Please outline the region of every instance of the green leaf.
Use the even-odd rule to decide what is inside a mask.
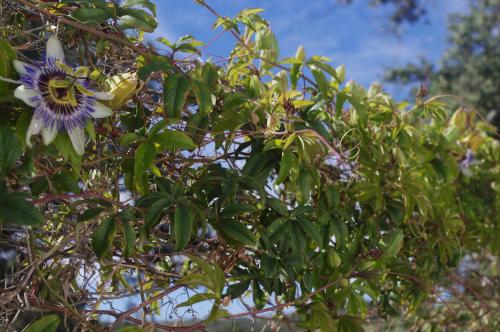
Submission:
[[[258,281],[254,279],[252,283],[252,289],[253,301],[255,305],[258,310],[262,309],[266,304],[265,298],[265,294],[260,287]]]
[[[172,69],[172,65],[170,60],[164,57],[154,56],[150,61],[150,62],[143,67],[138,71],[138,76],[141,80],[145,80],[151,73],[160,71],[163,72],[167,72]]]
[[[261,30],[256,33],[255,40],[255,46],[257,49],[264,50],[278,50],[278,47],[276,38],[274,34],[271,29],[267,28]]]
[[[346,74],[345,65],[340,65],[334,70],[336,71],[339,82],[340,83],[341,83],[345,80]]]
[[[199,107],[199,111],[203,113],[207,113],[211,110],[212,106],[212,99],[209,88],[207,84],[198,80],[195,79],[191,80],[192,88],[194,94],[197,101]]]
[[[235,283],[229,286],[226,291],[226,294],[231,296],[231,300],[237,298],[241,296],[247,291],[250,286],[250,280],[245,280],[247,281],[243,281],[236,283]]]
[[[232,93],[227,95],[224,99],[224,110],[233,110],[243,105],[247,100],[245,95],[241,93],[237,92],[236,93]]]
[[[278,176],[276,180],[276,184],[278,185],[284,182],[289,175],[290,175],[290,171],[295,160],[295,159],[292,152],[288,151],[283,151],[282,158],[280,163],[280,167]]]
[[[123,8],[140,7],[149,9],[153,14],[155,16],[157,15],[156,10],[156,6],[152,1],[148,0],[125,0],[122,5],[122,9]]]
[[[108,20],[113,17],[113,13],[111,9],[107,8],[82,7],[81,7],[73,12],[71,16],[77,20],[83,23],[95,23],[99,24]]]
[[[280,217],[273,221],[271,224],[267,229],[267,234],[269,237],[271,241],[272,241],[277,238],[286,234],[286,230],[290,225],[289,220],[285,217]]]
[[[360,121],[363,125],[367,124],[369,109],[366,99],[367,94],[365,89],[361,85],[351,80],[346,84],[345,90],[347,99],[351,104],[357,113]]]
[[[134,170],[134,177],[136,186],[138,190],[141,194],[145,194],[147,190],[141,180],[142,176],[151,165],[152,165],[156,155],[156,148],[152,142],[146,141],[140,145],[137,149],[135,153]]]
[[[175,250],[180,251],[185,248],[191,237],[192,229],[193,228],[194,216],[191,209],[187,205],[179,204],[175,210],[174,219],[174,233],[173,233],[175,240]]]
[[[266,204],[271,207],[274,211],[283,216],[288,214],[288,208],[286,204],[282,201],[278,199],[270,197],[269,196],[266,200]]]
[[[337,318],[335,323],[336,327],[335,331],[342,332],[363,332],[364,330],[359,319],[359,318],[351,316],[343,315]]]
[[[81,164],[82,156],[79,156],[74,149],[71,142],[68,134],[66,133],[63,134],[59,133],[56,137],[53,143],[61,153],[65,161],[69,160],[71,161],[73,165],[79,165]]]
[[[124,146],[128,146],[144,138],[134,133],[126,133],[119,138],[119,143]]]
[[[11,78],[13,79],[17,76],[13,67],[13,62],[17,57],[16,52],[6,40],[0,37],[0,76],[6,78]],[[10,91],[16,86],[11,83],[0,81],[0,98],[10,93]]]
[[[173,118],[180,118],[189,93],[189,88],[190,86],[189,81],[186,77],[177,75],[169,75],[165,80],[164,85],[165,105],[167,116]]]
[[[153,227],[155,227],[159,220],[159,218],[162,212],[166,209],[170,207],[173,202],[172,198],[168,197],[169,198],[163,198],[158,200],[154,203],[151,206],[148,210],[145,216],[145,228],[148,233]]]
[[[179,131],[165,130],[165,131],[156,135],[153,139],[154,142],[159,143],[164,150],[168,150],[172,151],[179,150],[187,150],[194,149],[196,146],[192,139],[188,135],[183,132]]]
[[[20,157],[22,153],[21,147],[18,141],[14,132],[8,127],[4,126],[0,126],[0,179],[4,176],[15,166],[16,162]]]
[[[399,230],[394,230],[389,236],[388,244],[384,252],[383,257],[392,257],[396,256],[401,249],[403,244],[404,235],[402,231],[403,230],[397,229]]]
[[[96,143],[96,133],[93,122],[89,119],[87,119],[85,127],[85,131],[88,135],[93,143]]]
[[[311,196],[311,192],[312,188],[311,187],[313,183],[313,179],[311,175],[306,171],[303,168],[300,172],[300,174],[296,188],[296,193],[297,201],[302,204],[305,204],[310,200]]]
[[[122,248],[123,252],[123,256],[126,258],[130,257],[134,255],[136,250],[135,244],[136,240],[136,234],[134,229],[130,222],[122,220],[123,234],[123,246]]]
[[[92,246],[96,255],[100,259],[107,253],[111,246],[116,232],[116,226],[115,217],[113,216],[101,222],[97,229],[92,237]]]
[[[323,237],[320,232],[316,224],[315,224],[311,221],[303,219],[297,219],[299,220],[295,220],[295,221],[306,234],[317,243],[321,250],[323,247]]]
[[[221,217],[224,218],[229,218],[240,215],[246,213],[252,213],[258,211],[258,209],[253,205],[243,203],[239,203],[237,204],[233,204],[225,208],[224,209],[221,213]]]
[[[314,56],[309,59],[305,62],[310,66],[308,67],[314,67],[319,68],[333,77],[338,81],[339,81],[337,74],[337,71],[329,64],[324,61],[331,61],[330,59],[322,57],[316,56]]]
[[[158,41],[163,43],[168,46],[172,49],[173,53],[178,52],[192,53],[201,54],[198,47],[204,44],[202,41],[196,40],[193,36],[189,34],[189,35],[182,36],[174,43],[171,42],[164,38],[159,38]]]
[[[215,294],[220,295],[224,287],[225,282],[225,278],[224,273],[220,266],[215,261],[211,265],[198,257],[189,254],[189,258],[196,263],[199,268],[206,274],[210,281],[208,288],[214,292]]]
[[[342,248],[346,246],[349,240],[349,236],[348,229],[346,225],[346,223],[341,220],[337,220],[331,224],[333,232],[335,236],[336,242],[336,244],[338,248]]]
[[[156,41],[161,43],[171,48],[173,48],[174,44],[175,43],[173,43],[166,38],[164,37],[160,37],[156,39]]]
[[[156,18],[142,10],[138,9],[124,8],[119,11],[119,14],[121,23],[120,27],[123,29],[137,28],[145,32],[151,33],[155,30],[158,25]]]
[[[153,138],[166,127],[167,127],[169,123],[167,120],[163,119],[154,124],[148,131],[148,136],[151,138]]]
[[[330,267],[335,269],[339,267],[340,266],[342,262],[340,257],[338,253],[332,248],[330,246],[327,251],[327,256],[328,264]]]
[[[318,88],[325,98],[326,97],[327,97],[329,93],[330,89],[330,85],[323,72],[317,68],[313,66],[311,66],[311,71],[318,86]]]
[[[100,215],[101,213],[105,211],[105,209],[100,207],[96,207],[98,208],[90,208],[84,211],[78,218],[78,222],[82,222],[93,219]]]
[[[292,66],[290,72],[290,80],[292,89],[296,89],[302,66],[303,63],[305,58],[305,51],[303,46],[299,46],[299,47],[296,52],[294,60],[296,61],[292,64]]]
[[[294,64],[290,69],[290,82],[292,89],[296,89],[297,87],[297,83],[299,80],[300,74],[300,70],[302,67],[302,65],[300,65]]]
[[[203,260],[198,257],[193,255],[189,255],[188,257],[204,272],[207,277],[211,277],[211,276],[213,272],[213,268],[207,261]]]
[[[192,53],[201,54],[200,50],[197,47],[190,43],[183,43],[179,45],[178,44],[175,48],[175,51],[178,52]]]
[[[345,92],[344,91],[340,91],[336,96],[335,109],[335,115],[338,117],[340,117],[342,113],[344,104],[347,100],[347,96]]]
[[[261,8],[248,8],[241,10],[238,14],[238,16],[249,16],[257,14],[265,11],[265,9]]]
[[[192,137],[194,142],[197,144],[201,144],[208,130],[209,124],[210,119],[208,115],[198,112],[190,118],[186,127],[186,131],[190,137]]]
[[[244,245],[253,246],[257,242],[252,232],[248,229],[246,225],[240,222],[230,219],[226,219],[221,222],[220,231],[230,239],[235,241]]]
[[[219,80],[219,75],[217,67],[213,64],[209,62],[206,62],[203,66],[201,75],[205,83],[210,89],[214,89],[217,85]]]
[[[52,314],[41,318],[30,324],[27,328],[22,331],[27,332],[41,332],[39,331],[48,332],[55,332],[57,329],[59,325],[61,320],[60,317],[54,314]]]
[[[0,222],[22,225],[27,225],[37,227],[41,226],[44,222],[44,218],[38,209],[30,202],[25,199],[26,195],[22,193],[16,193],[0,192]]]
[[[22,112],[19,116],[16,122],[16,135],[19,141],[23,148],[26,148],[26,134],[30,124],[33,114],[32,110],[29,110]],[[0,94],[1,96],[1,91]]]
[[[305,235],[302,230],[300,226],[299,227],[296,223],[292,223],[290,226],[290,234],[289,241],[290,247],[295,254],[303,254],[306,246],[305,247],[306,242]]]
[[[334,322],[330,315],[330,312],[327,307],[323,304],[318,303],[313,306],[311,310],[311,320],[314,326],[319,326],[321,332],[328,332],[335,331],[334,326]]]
[[[76,193],[80,192],[80,188],[78,185],[78,178],[75,177],[75,174],[67,170],[65,170],[53,176],[51,180],[52,180],[53,184],[57,190],[57,191],[62,193],[65,192],[72,192]]]
[[[215,302],[212,308],[209,313],[209,314],[206,319],[206,322],[212,322],[216,320],[219,316],[220,307],[220,303]]]

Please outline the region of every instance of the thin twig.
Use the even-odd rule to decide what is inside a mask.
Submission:
[[[249,51],[252,56],[261,60],[275,67],[279,68],[288,72],[290,72],[289,68],[280,64],[269,60],[262,57],[254,52],[245,42],[238,32],[233,29],[229,29],[229,31],[240,44],[248,51]],[[207,9],[211,13],[218,18],[223,17],[203,0],[196,0],[196,2]],[[316,83],[312,80],[303,74],[301,74],[304,80],[313,86],[317,87]]]

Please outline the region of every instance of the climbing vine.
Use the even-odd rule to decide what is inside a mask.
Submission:
[[[222,17],[204,0],[195,1],[214,14],[214,29],[234,37],[235,47],[226,58],[208,58],[204,53],[205,45],[190,34],[175,41],[160,38],[152,45],[143,37],[157,27],[155,4],[148,0],[103,1],[7,1],[1,1],[0,64],[0,246],[15,257],[2,267],[1,314],[5,326],[12,328],[20,323],[19,312],[36,312],[42,316],[30,316],[28,331],[53,331],[64,326],[85,330],[162,331],[204,331],[212,322],[264,316],[279,324],[289,324],[309,330],[334,331],[359,331],[373,320],[397,316],[424,325],[429,302],[448,307],[445,281],[460,282],[464,276],[453,272],[477,253],[498,254],[500,149],[493,129],[467,105],[451,110],[447,101],[454,96],[428,96],[421,90],[413,104],[392,99],[377,83],[367,89],[346,77],[349,70],[325,57],[309,54],[300,46],[293,57],[281,57],[277,40],[260,9],[244,9],[235,17]],[[480,305],[491,318],[485,322],[474,316],[466,319],[480,321],[482,328],[498,328],[498,304],[484,298]],[[133,305],[118,310],[117,301],[135,298]],[[234,311],[235,302],[245,303],[246,311]],[[194,313],[197,320],[182,318],[186,313]],[[136,325],[138,329],[122,328],[124,324]]]

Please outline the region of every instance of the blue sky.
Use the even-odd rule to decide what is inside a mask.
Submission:
[[[446,47],[446,23],[448,15],[455,12],[464,12],[467,8],[467,0],[425,0],[429,14],[425,19],[413,25],[404,25],[399,35],[394,33],[388,20],[391,8],[388,6],[372,7],[369,0],[354,0],[352,5],[343,5],[334,0],[285,0],[208,0],[206,1],[223,16],[233,16],[242,9],[259,7],[266,10],[262,15],[269,21],[279,41],[282,58],[292,56],[299,45],[303,45],[308,55],[323,55],[331,58],[334,65],[345,64],[347,69],[347,78],[355,80],[365,85],[382,80],[384,69],[393,66],[400,66],[424,56],[432,61],[438,61]],[[174,40],[183,35],[191,33],[198,39],[207,42],[217,35],[218,31],[210,30],[215,19],[207,10],[196,4],[194,0],[157,0],[159,26],[154,35],[163,36]],[[234,44],[234,38],[228,34],[224,35],[204,50],[204,57],[217,56],[226,56]],[[388,87],[389,91],[400,97],[405,97],[397,87]]]

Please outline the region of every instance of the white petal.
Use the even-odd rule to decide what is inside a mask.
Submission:
[[[13,60],[13,64],[15,69],[18,73],[18,74],[22,75],[26,75],[27,74],[26,67],[30,67],[32,66],[24,62],[17,60]]]
[[[110,93],[104,92],[92,92],[92,94],[96,99],[103,100],[109,100],[113,99],[114,95]]]
[[[44,144],[47,145],[51,144],[53,142],[57,135],[58,131],[55,125],[50,128],[45,128],[47,127],[42,128],[41,132]]]
[[[26,133],[26,142],[27,146],[32,147],[31,141],[31,137],[38,134],[41,130],[43,125],[43,121],[36,119],[34,115],[31,120],[30,124]]]
[[[102,118],[110,116],[112,113],[112,109],[107,106],[103,105],[102,103],[96,102],[94,106],[94,111],[91,115],[95,118]]]
[[[15,89],[14,94],[15,97],[22,100],[27,104],[32,107],[36,107],[39,103],[39,101],[35,102],[31,100],[32,97],[40,95],[40,93],[39,92],[32,89],[28,89],[23,84]]]
[[[83,155],[85,151],[84,146],[85,148],[85,138],[84,131],[83,129],[79,127],[75,127],[70,131],[68,131],[72,144],[75,150],[79,155]]]
[[[64,58],[65,58],[62,44],[61,43],[55,36],[51,36],[47,42],[46,47],[46,58],[52,57],[64,62]]]

